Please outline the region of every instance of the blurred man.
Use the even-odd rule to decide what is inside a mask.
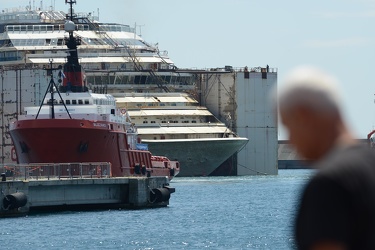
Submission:
[[[311,67],[301,67],[292,71],[279,91],[278,102],[281,120],[289,132],[290,141],[301,156],[313,162],[313,167],[318,169],[317,173],[307,184],[302,194],[296,219],[295,230],[295,238],[298,249],[335,249],[375,249],[375,150],[363,147],[357,144],[343,119],[338,86],[335,79],[326,73]]]

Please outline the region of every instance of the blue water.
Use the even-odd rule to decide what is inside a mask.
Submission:
[[[105,210],[85,212],[61,212],[32,214],[26,217],[1,219],[0,235],[1,249],[179,249],[293,249],[294,245],[293,236],[293,218],[300,190],[311,174],[312,170],[280,170],[278,176],[217,177],[187,178],[175,178],[171,184],[177,189],[170,201],[170,206],[165,208],[136,210]]]

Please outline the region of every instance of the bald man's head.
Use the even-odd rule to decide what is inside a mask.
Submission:
[[[316,68],[310,67],[299,67],[292,71],[287,77],[284,84],[280,88],[278,94],[278,102],[280,114],[282,122],[288,130],[291,143],[294,144],[300,155],[309,159],[318,159],[330,150],[342,134],[347,132],[341,116],[341,100],[337,80],[330,75]]]
[[[279,91],[278,100],[279,108],[287,111],[288,110],[297,106],[303,106],[321,113],[340,112],[341,100],[337,80],[332,76],[316,68],[304,66],[305,67],[298,67],[289,73],[283,85]]]

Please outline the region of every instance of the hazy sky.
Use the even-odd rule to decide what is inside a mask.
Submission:
[[[278,68],[279,86],[288,71],[297,65],[306,64],[316,65],[332,73],[340,80],[345,104],[345,114],[357,137],[365,138],[368,132],[375,128],[375,106],[374,102],[375,84],[374,80],[375,66],[375,0],[318,0],[312,1],[290,0],[191,0],[187,1],[175,0],[105,0],[77,0],[76,12],[94,12],[96,16],[99,8],[100,22],[117,22],[133,26],[137,22],[139,35],[141,29],[143,38],[150,43],[159,43],[160,50],[168,50],[169,55],[179,68],[207,68],[231,65],[235,67],[268,65]],[[30,3],[40,7],[41,1],[17,0],[1,0],[0,9],[25,6]],[[64,0],[46,0],[42,2],[45,7],[54,5],[56,9],[67,11],[67,7]]]

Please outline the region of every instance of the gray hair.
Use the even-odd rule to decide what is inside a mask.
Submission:
[[[341,101],[338,84],[338,81],[334,77],[323,71],[317,68],[309,66],[302,66],[291,71],[286,78],[283,85],[280,88],[278,92],[278,99],[279,109],[288,111],[290,109],[297,106],[303,106],[318,112],[331,114],[334,113],[340,113]]]

